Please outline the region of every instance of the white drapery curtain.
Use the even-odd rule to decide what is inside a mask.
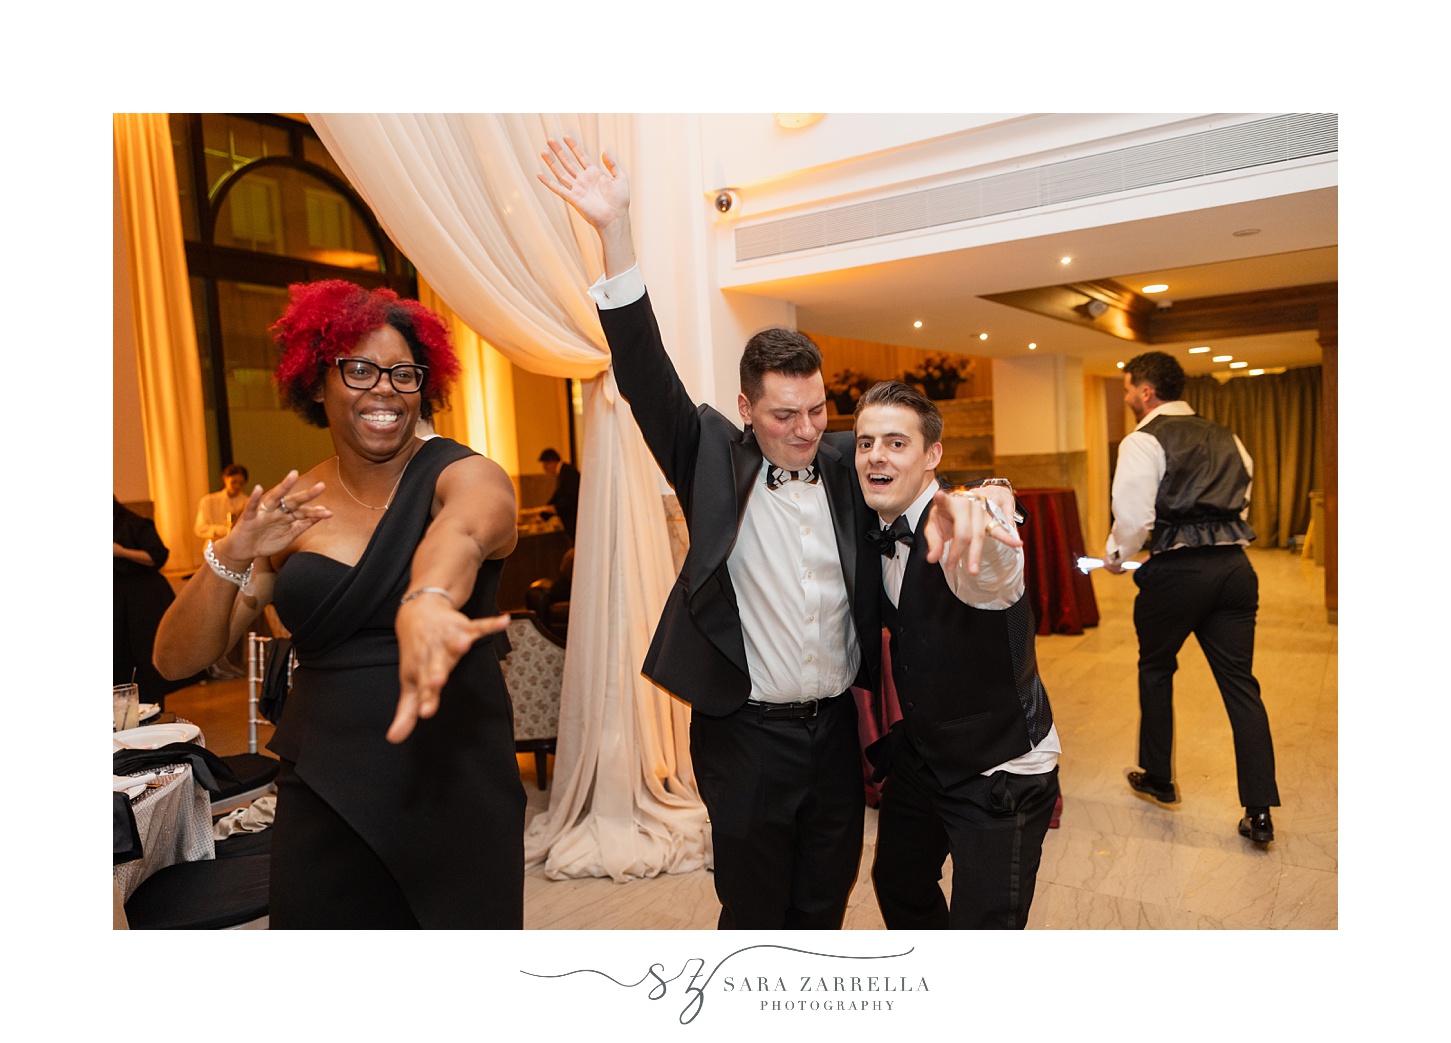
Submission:
[[[319,136],[390,235],[442,301],[508,359],[529,371],[586,381],[580,513],[554,783],[548,812],[529,823],[525,862],[544,865],[548,877],[610,876],[617,881],[699,868],[705,863],[705,813],[697,795],[688,752],[688,710],[642,678],[638,671],[674,575],[656,467],[607,369],[608,354],[593,303],[583,291],[602,268],[596,236],[535,179],[546,138],[572,133],[594,151],[606,146],[633,167],[633,117],[620,115],[460,114],[307,114]]]

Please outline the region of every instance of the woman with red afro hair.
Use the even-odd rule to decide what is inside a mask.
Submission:
[[[510,705],[492,640],[479,640],[507,627],[495,601],[504,558],[515,546],[517,509],[511,480],[497,464],[446,438],[419,439],[414,427],[440,407],[460,367],[443,321],[416,301],[333,280],[290,287],[291,304],[272,329],[282,355],[274,378],[288,404],[330,433],[335,455],[265,491],[257,485],[231,532],[206,546],[207,565],[193,576],[160,623],[154,663],[165,677],[189,677],[234,644],[270,602],[290,632],[297,665],[271,748],[281,760],[271,852],[270,923],[276,928],[397,927],[517,928],[522,927],[524,794],[515,759]]]
[[[271,330],[282,354],[274,378],[285,401],[313,425],[327,427],[326,416],[314,395],[336,357],[346,357],[361,336],[386,324],[397,330],[408,344],[416,362],[428,368],[427,384],[420,405],[420,416],[426,420],[446,404],[446,392],[461,371],[445,325],[439,317],[416,300],[404,299],[386,287],[367,291],[341,279],[289,286],[292,303]]]

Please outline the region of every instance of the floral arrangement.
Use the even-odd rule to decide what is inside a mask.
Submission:
[[[972,377],[972,361],[943,354],[931,354],[924,357],[916,367],[905,372],[902,377],[903,382],[921,386],[930,399],[949,399],[954,397],[957,386]]]
[[[833,373],[825,388],[828,395],[836,405],[839,413],[845,415],[854,411],[856,401],[876,382],[865,375],[849,368]]]

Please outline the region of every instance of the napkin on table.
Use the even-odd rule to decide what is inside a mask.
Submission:
[[[224,759],[206,748],[187,742],[173,742],[155,749],[123,749],[113,752],[113,775],[169,764],[186,763],[192,767],[195,780],[211,794],[220,793],[222,783],[239,783],[239,779]]]
[[[140,776],[129,776],[113,775],[113,792],[125,793],[129,799],[138,796],[147,788],[147,783],[157,778],[156,773],[150,772]]]

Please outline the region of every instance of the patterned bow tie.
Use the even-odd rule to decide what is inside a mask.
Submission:
[[[890,526],[865,532],[864,537],[868,543],[886,557],[895,557],[896,546],[899,541],[910,545],[912,540],[912,530],[909,522],[904,514],[899,516]]]
[[[765,483],[768,489],[775,489],[792,480],[798,480],[811,484],[818,484],[819,478],[816,466],[812,465],[802,470],[789,470],[773,466],[769,466],[766,474]]]

